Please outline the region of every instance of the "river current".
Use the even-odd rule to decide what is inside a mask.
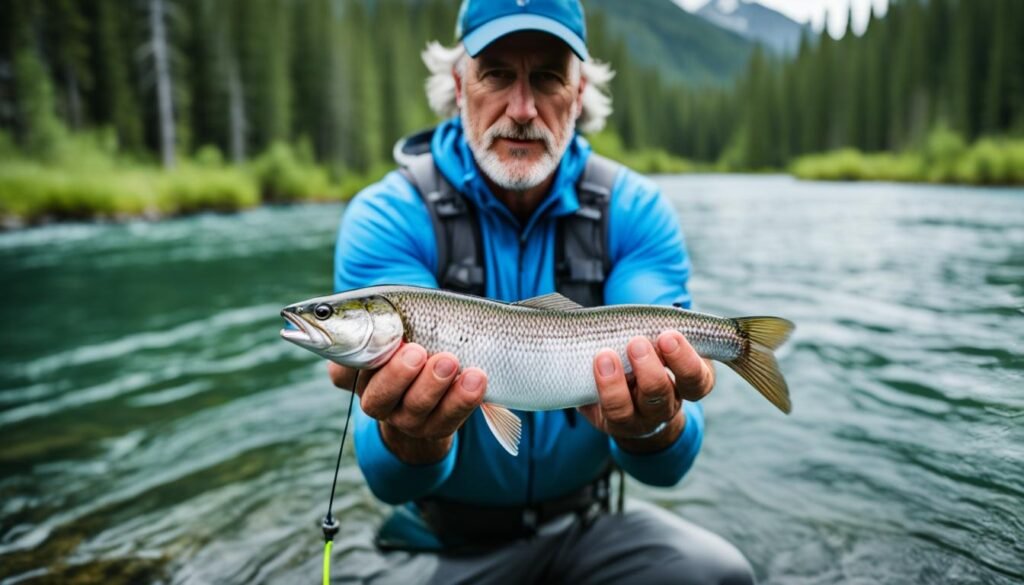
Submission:
[[[727,537],[749,557],[761,582],[773,584],[890,583],[1008,584],[1024,582],[1024,190],[801,182],[782,176],[695,176],[655,178],[678,210],[695,267],[690,286],[699,309],[722,315],[775,314],[794,320],[798,330],[779,358],[790,385],[795,411],[786,418],[722,366],[717,388],[705,401],[707,430],[704,448],[691,473],[674,489],[657,489],[630,482],[627,495],[652,501]],[[269,207],[233,215],[205,215],[152,223],[58,225],[0,234],[0,583],[293,583],[319,580],[322,542],[317,520],[324,514],[348,395],[330,387],[322,361],[278,338],[282,305],[331,290],[331,257],[340,206]],[[335,545],[335,566],[345,562],[345,551],[365,547],[387,510],[369,492],[347,446],[334,509],[344,527]]]

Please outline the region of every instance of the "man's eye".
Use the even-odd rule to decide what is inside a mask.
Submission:
[[[547,72],[536,72],[532,74],[532,77],[535,82],[548,84],[549,83],[561,83],[561,77],[555,73]]]

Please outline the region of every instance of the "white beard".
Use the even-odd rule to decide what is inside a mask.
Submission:
[[[469,121],[468,108],[465,102],[460,110],[461,120],[468,144],[477,164],[485,175],[501,188],[513,191],[525,191],[541,184],[555,172],[573,136],[577,114],[577,104],[573,101],[570,114],[562,130],[562,140],[556,144],[553,133],[536,125],[519,126],[504,118],[479,135]],[[503,162],[496,151],[490,150],[496,138],[508,138],[528,140],[544,140],[545,151],[539,160],[532,163],[525,160],[526,151],[517,153],[517,149],[511,150],[512,160],[507,163]]]

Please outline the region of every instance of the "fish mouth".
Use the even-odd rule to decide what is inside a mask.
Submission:
[[[295,327],[294,329],[282,328],[280,332],[281,337],[286,340],[306,348],[317,350],[324,350],[331,346],[331,340],[327,333],[292,312],[283,309],[280,314],[289,323]]]

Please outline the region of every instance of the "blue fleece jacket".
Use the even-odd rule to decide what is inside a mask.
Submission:
[[[519,412],[524,428],[518,457],[509,456],[492,436],[480,412],[475,412],[457,435],[451,452],[435,465],[407,465],[395,457],[383,443],[376,421],[357,410],[355,438],[358,462],[372,491],[383,501],[395,504],[429,496],[481,505],[521,505],[563,496],[596,479],[611,458],[634,478],[651,485],[669,486],[678,482],[693,463],[702,442],[704,421],[701,405],[686,402],[686,428],[675,443],[659,453],[638,455],[628,453],[579,415],[571,426],[563,412]],[[557,218],[578,210],[575,186],[590,153],[590,146],[580,135],[573,138],[561,162],[550,193],[523,224],[491,192],[482,179],[456,117],[437,127],[431,147],[437,166],[450,183],[472,201],[479,217],[487,272],[487,297],[510,302],[554,292],[555,227]],[[437,287],[435,237],[426,206],[403,175],[394,171],[356,196],[345,211],[337,239],[334,282],[336,291],[379,284],[401,284]],[[609,208],[608,247],[613,267],[605,284],[605,303],[691,304],[686,286],[690,265],[675,212],[652,182],[629,170],[621,171],[615,182]]]

